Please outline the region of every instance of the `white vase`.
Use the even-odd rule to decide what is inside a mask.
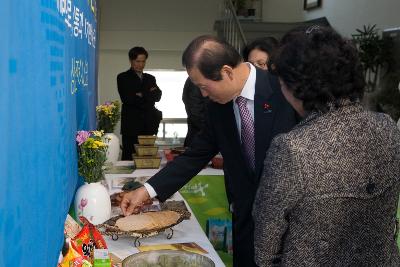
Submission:
[[[100,224],[104,222],[110,218],[111,214],[111,204],[110,197],[108,191],[100,181],[95,183],[86,183],[80,187],[77,191],[75,195],[75,199],[74,203],[75,213],[77,217],[82,216],[86,217],[91,223],[95,225]]]
[[[120,142],[118,136],[113,133],[105,133],[104,137],[108,139],[107,144],[108,144],[108,148],[106,156],[107,158],[106,162],[116,163],[114,162],[118,161],[120,150]]]

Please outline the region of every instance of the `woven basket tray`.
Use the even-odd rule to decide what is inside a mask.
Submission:
[[[112,218],[102,224],[97,225],[96,227],[103,233],[110,236],[116,235],[121,236],[130,236],[142,238],[151,236],[156,235],[178,224],[184,220],[183,216],[181,215],[179,219],[173,224],[171,224],[167,226],[155,229],[150,230],[134,231],[124,231],[118,228],[115,224],[117,220],[123,217],[124,216],[120,215]],[[103,230],[100,228],[104,228]]]
[[[154,236],[159,234],[170,228],[171,232],[167,237],[168,239],[172,238],[173,232],[172,227],[178,224],[184,220],[186,215],[182,213],[178,212],[180,216],[176,222],[167,226],[149,230],[135,231],[124,231],[118,228],[115,224],[117,220],[123,217],[123,215],[119,215],[112,218],[103,223],[95,226],[103,235],[110,236],[114,240],[118,240],[119,237],[123,236],[127,236],[136,237],[134,246],[140,245],[140,242],[138,242],[138,239]]]

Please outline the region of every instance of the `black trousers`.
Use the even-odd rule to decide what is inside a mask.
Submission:
[[[257,267],[254,260],[254,224],[250,214],[250,218],[238,218],[234,211],[232,215],[232,222],[233,226],[232,230],[233,246],[233,267]]]
[[[121,160],[131,160],[133,159],[132,154],[136,152],[135,151],[134,144],[138,144],[138,135],[132,135],[134,136],[128,135],[122,135],[122,153]]]

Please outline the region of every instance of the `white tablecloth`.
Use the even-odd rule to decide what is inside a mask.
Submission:
[[[167,239],[167,235],[170,231],[168,230],[164,233],[152,237],[141,239],[140,240],[141,245],[170,244],[171,243],[184,243],[195,242],[209,253],[204,255],[212,259],[217,267],[225,266],[205,234],[186,201],[185,202],[187,207],[192,214],[191,219],[182,221],[181,223],[173,227],[174,232],[172,239]],[[132,254],[139,252],[137,248],[134,247],[134,237],[121,237],[116,241],[112,240],[111,237],[104,236],[110,252],[123,259]],[[106,180],[110,189],[110,194],[120,191],[120,189],[112,188],[112,179],[120,177],[128,177],[151,176],[155,174],[158,170],[154,169],[142,169],[140,170],[136,170],[131,174],[106,174]],[[202,170],[202,172],[198,175],[223,175],[222,170],[207,168]],[[184,200],[179,193],[175,193],[171,199],[174,200]],[[132,164],[129,162],[117,162],[116,165],[127,165]]]

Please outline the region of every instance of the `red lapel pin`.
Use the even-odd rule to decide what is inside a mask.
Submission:
[[[268,113],[272,112],[272,106],[268,103],[263,103],[263,107],[264,113]]]

